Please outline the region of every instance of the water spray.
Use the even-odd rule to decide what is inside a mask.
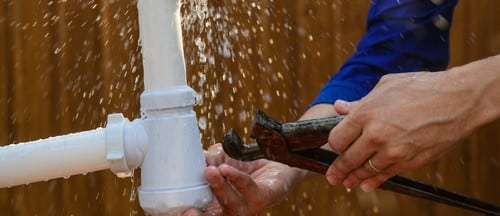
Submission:
[[[178,0],[138,0],[140,34],[143,58],[145,91],[140,95],[141,118],[130,121],[121,114],[109,114],[106,127],[93,130],[44,139],[36,141],[9,145],[0,148],[0,188],[9,187],[106,169],[110,169],[120,177],[129,177],[134,169],[141,167],[141,185],[139,189],[139,201],[142,208],[150,215],[168,215],[177,214],[191,207],[202,208],[210,202],[212,197],[210,189],[203,175],[205,164],[196,116],[193,107],[195,103],[195,92],[187,85],[183,55],[180,25],[180,8]]]

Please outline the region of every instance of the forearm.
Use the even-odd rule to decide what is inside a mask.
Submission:
[[[469,64],[450,69],[447,74],[450,85],[461,85],[463,90],[472,92],[472,97],[468,98],[464,98],[464,106],[469,106],[473,107],[469,116],[468,125],[466,123],[465,132],[471,132],[483,125],[493,121],[500,117],[500,55],[499,55],[473,62]]]

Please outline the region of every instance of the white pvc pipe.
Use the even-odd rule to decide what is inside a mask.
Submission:
[[[67,177],[78,174],[84,174],[90,172],[106,169],[109,167],[106,157],[105,142],[105,128],[99,128],[94,130],[49,138],[36,141],[9,145],[0,148],[0,188],[8,187],[53,179],[61,177]]]
[[[148,137],[148,148],[141,167],[141,185],[139,189],[139,199],[141,207],[149,214],[153,216],[174,215],[179,215],[189,207],[203,208],[210,203],[212,197],[210,188],[207,183],[203,172],[206,165],[202,149],[196,115],[192,108],[194,104],[194,91],[187,86],[178,86],[165,89],[145,92],[141,96],[141,104],[143,124]]]
[[[182,44],[182,32],[180,29],[180,8],[176,0],[138,0],[138,7],[140,34],[144,74],[145,91],[161,89],[172,86],[182,85],[186,85],[186,78]]]

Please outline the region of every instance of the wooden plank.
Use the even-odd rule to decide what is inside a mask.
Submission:
[[[2,146],[10,143],[9,138],[9,103],[10,97],[9,93],[10,89],[9,80],[9,68],[10,64],[9,59],[9,45],[8,30],[9,17],[7,16],[6,3],[1,2],[0,7],[0,146]]]
[[[295,33],[298,29],[293,27],[295,20],[295,12],[296,6],[288,1],[264,1],[253,11],[257,16],[253,25],[259,30],[256,34],[256,48],[259,52],[258,57],[258,67],[250,71],[259,71],[258,85],[254,85],[253,92],[259,93],[258,102],[261,108],[274,118],[280,121],[289,121],[296,120],[302,113],[303,109],[297,96],[297,88],[300,82],[297,78],[297,70],[298,70],[296,58],[297,53],[296,44],[297,39]]]
[[[292,103],[281,109],[276,109],[278,112],[286,110],[291,113],[283,112],[294,117],[285,120],[291,121],[297,119],[303,112],[321,86],[327,79],[328,75],[324,75],[331,66],[331,61],[327,59],[328,51],[324,51],[328,46],[319,47],[320,41],[324,42],[328,36],[331,26],[332,20],[329,13],[322,9],[329,6],[320,6],[317,4],[327,4],[332,1],[311,2],[309,1],[296,1],[295,4],[291,4],[287,1],[276,1],[275,10],[270,14],[277,14],[282,16],[272,17],[273,22],[269,23],[283,28],[282,31],[287,33],[275,36],[274,40],[279,42],[285,39],[289,44],[281,44],[269,50],[280,54],[277,58],[284,61],[286,67],[281,73],[289,80],[285,92]],[[331,187],[325,184],[324,178],[318,177],[300,184],[297,190],[292,191],[287,200],[272,209],[271,214],[296,215],[304,214],[307,215],[327,215],[331,200],[328,192],[332,192]],[[280,11],[285,11],[287,14],[279,14]]]
[[[80,59],[83,57],[77,58],[72,53],[79,49],[73,49],[75,44],[81,44],[85,42],[76,37],[73,42],[72,34],[74,27],[72,17],[76,13],[75,8],[81,7],[82,3],[77,4],[78,7],[75,6],[74,2],[61,2],[51,5],[51,11],[53,16],[58,18],[50,26],[51,49],[55,51],[51,54],[51,59],[54,69],[54,75],[52,78],[53,85],[52,86],[54,106],[53,112],[55,117],[54,122],[54,133],[59,134],[63,134],[80,131],[77,129],[73,129],[74,125],[73,118],[75,114],[75,110],[70,109],[70,99],[79,100],[83,98],[76,98],[74,93],[75,89],[74,76],[71,72],[74,67],[78,67],[78,64],[72,64],[76,59]],[[82,214],[91,214],[97,212],[92,212],[92,202],[95,201],[95,196],[89,197],[87,194],[92,192],[86,181],[87,177],[77,175],[66,179],[62,179],[56,180],[59,186],[57,192],[60,206],[57,210],[58,214],[70,215],[75,213]],[[89,21],[92,17],[88,17]]]
[[[450,38],[450,53],[451,57],[449,66],[451,67],[461,65],[465,63],[469,57],[469,52],[466,51],[470,45],[470,39],[471,33],[469,29],[470,24],[468,24],[468,20],[470,16],[470,6],[471,2],[467,1],[458,1],[455,11],[454,17],[452,23],[451,33]]]
[[[14,86],[12,95],[13,106],[12,115],[17,116],[13,122],[16,142],[27,141],[52,136],[51,131],[52,120],[51,116],[52,102],[50,99],[51,91],[51,76],[52,68],[49,60],[51,51],[50,39],[46,36],[51,20],[46,19],[46,15],[50,15],[48,5],[41,2],[13,2],[11,5],[12,24],[13,50],[14,55],[12,64],[14,65],[12,73]],[[28,186],[20,186],[13,189],[15,191],[13,196],[15,212],[21,215],[30,212],[38,212],[41,214],[53,214],[57,211],[59,203],[57,199],[57,183],[53,182],[49,182],[35,183]]]
[[[490,185],[499,180],[499,174],[490,171],[498,168],[498,159],[500,155],[496,144],[498,141],[498,121],[481,129],[472,135],[466,142],[449,154],[452,154],[438,164],[442,165],[438,171],[445,177],[444,185],[461,192],[499,204],[500,200],[497,195],[500,191]],[[452,59],[453,65],[461,65],[496,54],[500,51],[498,35],[500,35],[500,30],[497,28],[490,28],[486,26],[494,26],[495,15],[494,14],[500,4],[495,1],[487,1],[476,3],[465,1],[467,2],[460,2],[457,9],[452,32]],[[444,212],[454,214],[460,213],[460,211],[453,212],[442,207],[436,208],[436,214],[441,214]],[[446,170],[448,173],[441,173]],[[462,211],[464,214],[468,211]],[[457,30],[454,29],[458,26]]]
[[[184,40],[188,65],[188,80],[194,89],[203,95],[203,104],[196,108],[202,126],[206,122],[206,127],[202,127],[202,140],[207,146],[221,141],[223,133],[228,129],[234,127],[246,141],[249,141],[248,137],[254,109],[259,108],[265,108],[260,101],[263,96],[261,91],[257,90],[261,84],[261,79],[264,75],[262,59],[259,55],[262,51],[262,47],[259,47],[259,34],[263,31],[257,23],[262,23],[263,21],[259,14],[257,7],[262,7],[264,3],[260,2],[253,5],[249,2],[234,2],[227,0],[226,1],[209,3],[207,14],[209,18],[203,21],[196,21],[193,28],[187,28]]]
[[[10,139],[9,136],[11,128],[10,127],[9,113],[10,107],[10,90],[9,79],[10,75],[9,70],[9,47],[8,28],[9,18],[7,15],[6,2],[2,2],[0,5],[0,146],[6,145],[10,143]],[[8,216],[12,215],[14,213],[11,211],[10,198],[10,190],[6,188],[2,188],[0,191],[0,212]]]
[[[292,4],[287,0],[236,3],[226,0],[208,3],[208,20],[200,21],[195,14],[192,27],[184,26],[184,41],[189,85],[205,96],[204,104],[195,108],[200,120],[203,145],[207,146],[219,141],[228,127],[236,127],[247,140],[254,108],[262,108],[279,120],[288,121],[298,117],[320,88],[354,50],[356,42],[363,34],[368,1],[331,0],[327,1],[297,1]],[[46,3],[10,1],[0,5],[0,145],[16,141],[29,140],[104,126],[106,115],[112,112],[124,112],[130,119],[138,116],[138,96],[142,90],[141,61],[137,43],[137,19],[134,2],[111,2],[102,0],[85,2],[60,2],[50,6]],[[37,214],[60,215],[80,214],[85,215],[144,215],[136,200],[130,201],[131,192],[138,183],[115,178],[111,172],[105,171],[72,178],[0,190],[0,213],[8,215],[33,215]],[[430,202],[386,192],[364,193],[356,189],[347,193],[343,187],[330,187],[321,175],[299,185],[282,204],[262,214],[285,215],[470,215],[468,211],[459,210]],[[409,176],[498,203],[500,188],[493,187],[500,177],[495,171],[499,166],[499,123],[495,122],[485,127],[471,138],[468,144],[452,152],[444,159],[436,164],[408,174]],[[491,0],[478,2],[460,1],[455,16],[452,39],[452,65],[459,65],[500,52],[499,29],[495,27],[495,10],[500,3]],[[2,17],[7,17],[8,22],[2,22]],[[36,20],[40,25],[32,25]]]
[[[313,100],[320,89],[336,71],[338,68],[335,61],[334,47],[339,42],[334,39],[335,27],[339,22],[335,19],[335,15],[343,12],[335,7],[335,1],[319,1],[315,2],[307,1],[297,1],[297,8],[296,25],[297,51],[296,57],[298,66],[297,77],[297,81],[303,89],[307,89],[307,91],[297,91],[297,97],[304,110],[307,106]]]
[[[231,116],[226,108],[229,100],[234,100],[234,96],[227,92],[228,88],[223,87],[231,77],[232,71],[238,69],[234,67],[229,67],[227,63],[222,56],[218,54],[218,48],[221,47],[221,32],[217,31],[217,26],[226,26],[227,22],[222,18],[228,15],[229,11],[222,10],[223,6],[228,2],[222,1],[209,1],[204,4],[196,5],[201,2],[190,1],[189,4],[184,4],[182,8],[183,21],[182,27],[184,55],[186,64],[186,75],[188,85],[194,89],[202,98],[202,104],[194,107],[199,120],[201,140],[203,145],[207,147],[221,141],[222,135],[227,127],[233,127]],[[204,17],[203,19],[197,16],[198,13]],[[245,125],[243,121],[239,126]],[[197,6],[200,12],[196,12]],[[215,14],[220,14],[216,18]]]
[[[101,108],[97,106],[100,97],[99,90],[99,74],[100,54],[98,45],[99,29],[96,21],[99,13],[99,6],[96,1],[68,1],[58,3],[54,9],[58,17],[58,22],[54,24],[52,32],[53,36],[53,49],[59,51],[53,56],[55,66],[57,70],[55,79],[54,94],[57,99],[57,116],[60,134],[75,132],[92,129],[104,125],[105,118],[100,118]],[[92,215],[103,215],[102,186],[99,173],[90,173],[86,175],[76,175],[66,180],[60,180],[62,185],[60,190],[61,206],[59,214],[69,215],[73,214]]]
[[[297,98],[301,98],[301,108],[303,109],[310,103],[324,83],[333,75],[347,57],[352,54],[354,50],[353,43],[359,39],[364,31],[366,14],[362,12],[368,8],[367,2],[363,1],[352,2],[342,1],[313,2],[309,1],[298,1],[296,5],[296,22],[294,27],[296,30],[297,52],[294,58],[298,65],[297,76],[300,87],[296,89]],[[355,213],[360,212],[361,201],[355,200],[359,193],[349,192],[342,188],[329,186],[322,175],[303,183],[299,186],[299,190],[293,192],[289,198],[291,202],[283,209],[295,209],[290,214],[322,215]],[[344,50],[340,54],[339,49],[347,45],[351,47],[350,51]],[[351,16],[352,11],[356,11],[362,16]],[[345,37],[344,32],[354,33]]]
[[[500,205],[500,189],[496,187],[492,187],[500,178],[500,173],[495,171],[500,167],[500,148],[498,147],[499,139],[498,131],[500,128],[500,121],[498,120],[483,127],[473,135],[471,140],[466,145],[468,154],[464,157],[469,159],[464,166],[468,168],[468,172],[466,176],[469,180],[469,193],[481,198]],[[468,23],[469,28],[467,44],[469,46],[461,49],[461,51],[469,53],[468,59],[461,64],[463,64],[500,53],[500,29],[491,26],[499,26],[495,23],[497,7],[500,7],[500,3],[496,1],[485,1],[478,4],[469,3],[467,10],[469,10]]]
[[[113,3],[103,0],[100,3],[101,9],[98,16],[102,19],[98,22],[99,33],[96,46],[98,47],[101,55],[99,67],[100,77],[103,87],[100,91],[100,97],[104,99],[108,103],[101,105],[104,111],[101,117],[104,122],[108,114],[120,112],[131,119],[139,117],[139,94],[142,93],[142,83],[136,83],[140,71],[134,70],[141,62],[139,57],[138,40],[138,24],[137,19],[136,6],[134,2],[127,1],[120,4]],[[110,171],[101,172],[102,186],[102,199],[104,206],[103,212],[107,215],[115,214],[120,215],[130,214],[132,212],[142,212],[139,206],[138,199],[131,199],[132,194],[136,193],[134,182],[129,179],[122,179],[118,178]],[[94,108],[99,108],[101,106],[94,103]]]

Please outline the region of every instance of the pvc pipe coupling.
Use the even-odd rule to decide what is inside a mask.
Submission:
[[[141,165],[146,153],[148,140],[147,133],[146,133],[142,124],[142,120],[137,119],[131,122],[120,113],[108,115],[107,124],[106,129],[105,127],[106,158],[108,162],[110,170],[116,174],[119,178],[131,177],[134,169],[138,168]]]
[[[191,207],[202,208],[211,202],[212,197],[210,189],[203,174],[206,165],[202,148],[196,115],[192,108],[195,103],[195,93],[189,86],[175,86],[163,89],[146,91],[141,95],[141,118],[130,122],[120,114],[113,114],[108,116],[108,123],[105,130],[106,138],[106,156],[110,169],[120,177],[129,177],[135,168],[141,166],[141,185],[139,189],[139,199],[141,207],[148,213],[152,215],[177,215]]]

